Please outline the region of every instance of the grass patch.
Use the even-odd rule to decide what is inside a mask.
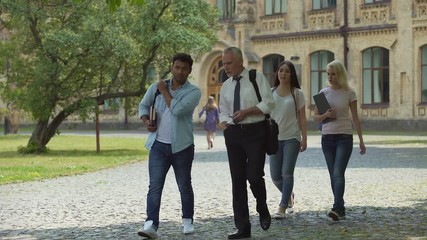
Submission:
[[[19,146],[25,146],[30,136],[18,135],[7,135],[5,136],[0,136],[0,185],[5,184],[47,179],[64,176],[79,174],[96,171],[117,166],[147,159],[147,152],[144,146],[145,140],[138,138],[112,137],[101,137],[100,142],[101,151],[97,154],[96,150],[96,140],[95,136],[75,136],[65,135],[55,136],[48,144],[49,151],[45,154],[37,155],[27,155],[19,154],[17,150]]]

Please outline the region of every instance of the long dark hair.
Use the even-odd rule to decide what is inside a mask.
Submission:
[[[278,74],[280,67],[286,64],[289,67],[291,75],[291,79],[290,83],[291,89],[292,92],[294,88],[300,88],[300,86],[296,72],[296,70],[294,65],[292,62],[288,61],[285,60],[280,63],[277,69],[275,74],[274,89],[277,88],[280,83],[278,76]]]
[[[278,87],[280,83],[278,75],[280,67],[286,64],[289,67],[291,75],[290,84],[290,91],[292,95],[294,102],[296,117],[299,123],[299,112],[296,99],[295,92],[295,88],[301,89],[300,88],[300,86],[296,72],[296,70],[293,63],[285,60],[280,63],[276,71],[275,76],[274,89],[276,89]]]

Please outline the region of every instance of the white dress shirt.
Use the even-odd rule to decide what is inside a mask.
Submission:
[[[257,71],[256,80],[262,100],[261,102],[258,101],[254,87],[249,78],[249,71],[245,68],[241,74],[242,78],[240,80],[240,109],[243,110],[255,106],[259,108],[264,114],[270,114],[275,105],[271,90],[271,86],[263,74]],[[225,122],[232,124],[233,107],[234,99],[234,91],[236,84],[236,80],[233,80],[233,77],[229,77],[223,84],[221,88],[219,104],[220,114],[220,122]],[[265,115],[250,115],[238,124],[243,124],[259,122],[265,119]]]

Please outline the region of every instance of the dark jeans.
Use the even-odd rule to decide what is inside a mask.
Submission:
[[[345,171],[352,153],[353,145],[353,136],[346,134],[329,134],[327,135],[322,135],[322,148],[326,161],[330,177],[331,183],[331,187],[333,192],[334,198],[333,210],[341,213],[345,211],[344,203],[345,179]]]
[[[266,140],[265,123],[236,126],[229,126],[224,130],[224,134],[228,157],[232,183],[233,208],[235,225],[237,229],[242,230],[250,229],[250,225],[248,204],[247,181],[249,182],[252,193],[256,199],[257,203],[257,211],[261,214],[265,214],[268,210],[266,203],[266,190],[264,178],[264,170],[266,151],[265,138]]]
[[[153,220],[153,223],[157,228],[159,224],[159,214],[161,201],[161,197],[167,173],[171,166],[174,171],[177,184],[181,195],[182,213],[182,218],[187,218],[192,219],[194,214],[194,195],[191,180],[191,170],[194,157],[194,145],[192,145],[178,153],[172,154],[171,145],[155,141],[149,153],[149,177],[150,181],[149,186],[149,190],[147,196],[147,220]]]

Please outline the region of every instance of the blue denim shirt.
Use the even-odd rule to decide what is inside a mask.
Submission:
[[[169,91],[173,97],[171,102],[170,109],[172,113],[172,142],[171,147],[173,153],[179,152],[194,144],[193,127],[193,112],[198,105],[201,97],[201,92],[199,88],[191,83],[187,80],[184,85],[172,92],[172,79],[168,84]],[[157,88],[158,82],[151,84],[150,86],[139,104],[139,118],[144,115],[149,115],[150,107],[152,105]],[[155,106],[157,114],[156,123],[158,127],[163,113],[167,107],[163,95],[159,94],[156,99]],[[145,146],[149,151],[157,136],[157,131],[155,132],[150,132],[147,140]]]

